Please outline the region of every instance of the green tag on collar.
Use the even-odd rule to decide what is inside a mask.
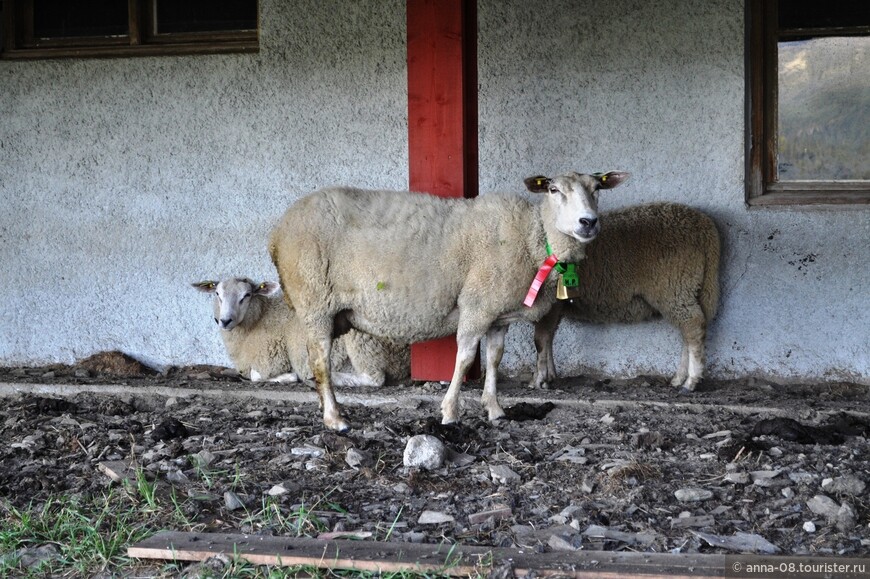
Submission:
[[[576,271],[576,267],[574,263],[569,263],[564,267],[566,271],[562,272],[562,281],[563,285],[567,288],[573,288],[579,286],[579,277]]]

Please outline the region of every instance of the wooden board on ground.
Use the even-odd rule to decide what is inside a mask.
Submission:
[[[622,552],[589,552],[585,551],[541,553],[525,552],[515,549],[458,546],[449,544],[422,544],[293,538],[231,534],[164,532],[129,547],[128,557],[185,561],[201,561],[218,554],[240,557],[254,564],[290,566],[303,566],[373,572],[402,572],[435,573],[458,576],[486,575],[490,570],[509,567],[516,576],[555,576],[580,578],[605,577],[679,577],[722,576],[726,559],[724,555],[695,555]]]

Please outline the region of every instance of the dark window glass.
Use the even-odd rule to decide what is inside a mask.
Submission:
[[[128,35],[128,0],[33,0],[33,36],[40,39],[112,36]]]
[[[156,0],[156,30],[158,34],[193,32],[205,32],[243,30],[252,30],[257,28],[257,0]]]
[[[779,29],[800,29],[853,27],[870,25],[870,3],[865,0],[789,0],[779,3]]]

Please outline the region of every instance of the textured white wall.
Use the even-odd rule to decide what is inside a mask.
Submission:
[[[0,364],[69,362],[104,349],[118,349],[155,364],[227,363],[205,298],[187,286],[189,281],[228,274],[273,277],[265,245],[268,230],[287,205],[301,194],[330,183],[403,189],[407,183],[407,121],[404,2],[375,0],[339,2],[261,0],[262,33],[260,54],[0,63],[0,290]],[[479,0],[480,160],[481,190],[518,190],[527,174],[624,169],[634,173],[631,182],[602,196],[603,208],[652,200],[679,200],[709,211],[721,226],[724,240],[723,305],[710,333],[709,360],[714,375],[762,374],[787,377],[867,379],[870,374],[868,291],[870,284],[867,210],[748,210],[743,203],[744,143],[743,5],[739,0],[615,0],[573,1]],[[676,333],[661,322],[637,326],[600,328],[564,324],[556,340],[557,363],[562,373],[667,374],[675,367],[679,346]],[[503,367],[507,374],[529,373],[534,357],[529,326],[512,328]]]
[[[259,54],[22,62],[0,61],[0,260],[0,289],[0,364],[69,362],[101,350],[119,349],[155,364],[228,363],[205,297],[188,286],[191,281],[228,274],[275,277],[265,246],[269,229],[292,200],[322,185],[346,183],[389,188],[407,188],[407,130],[405,6],[402,0],[338,2],[261,0],[261,46]]]
[[[483,0],[480,4],[480,144],[481,190],[516,189],[525,175],[576,170],[589,172],[622,169],[634,174],[631,180],[618,189],[601,194],[602,209],[655,200],[681,201],[710,212],[720,227],[724,243],[721,309],[709,332],[708,359],[711,374],[726,377],[749,374],[795,378],[867,380],[870,374],[870,214],[867,209],[748,209],[744,203],[744,14],[741,0],[615,0],[588,2],[559,1]],[[556,340],[556,364],[561,373],[601,372],[613,375],[669,374],[675,371],[680,349],[678,333],[662,321],[640,325],[601,327],[563,323]],[[507,373],[529,372],[534,353],[529,326],[512,328],[503,367]]]

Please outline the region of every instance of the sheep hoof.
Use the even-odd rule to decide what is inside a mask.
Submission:
[[[345,433],[351,430],[350,424],[343,418],[339,417],[330,421],[325,421],[325,425],[329,428],[339,433]]]
[[[507,420],[506,414],[502,408],[498,407],[497,409],[488,411],[489,422],[496,423],[501,420]]]

